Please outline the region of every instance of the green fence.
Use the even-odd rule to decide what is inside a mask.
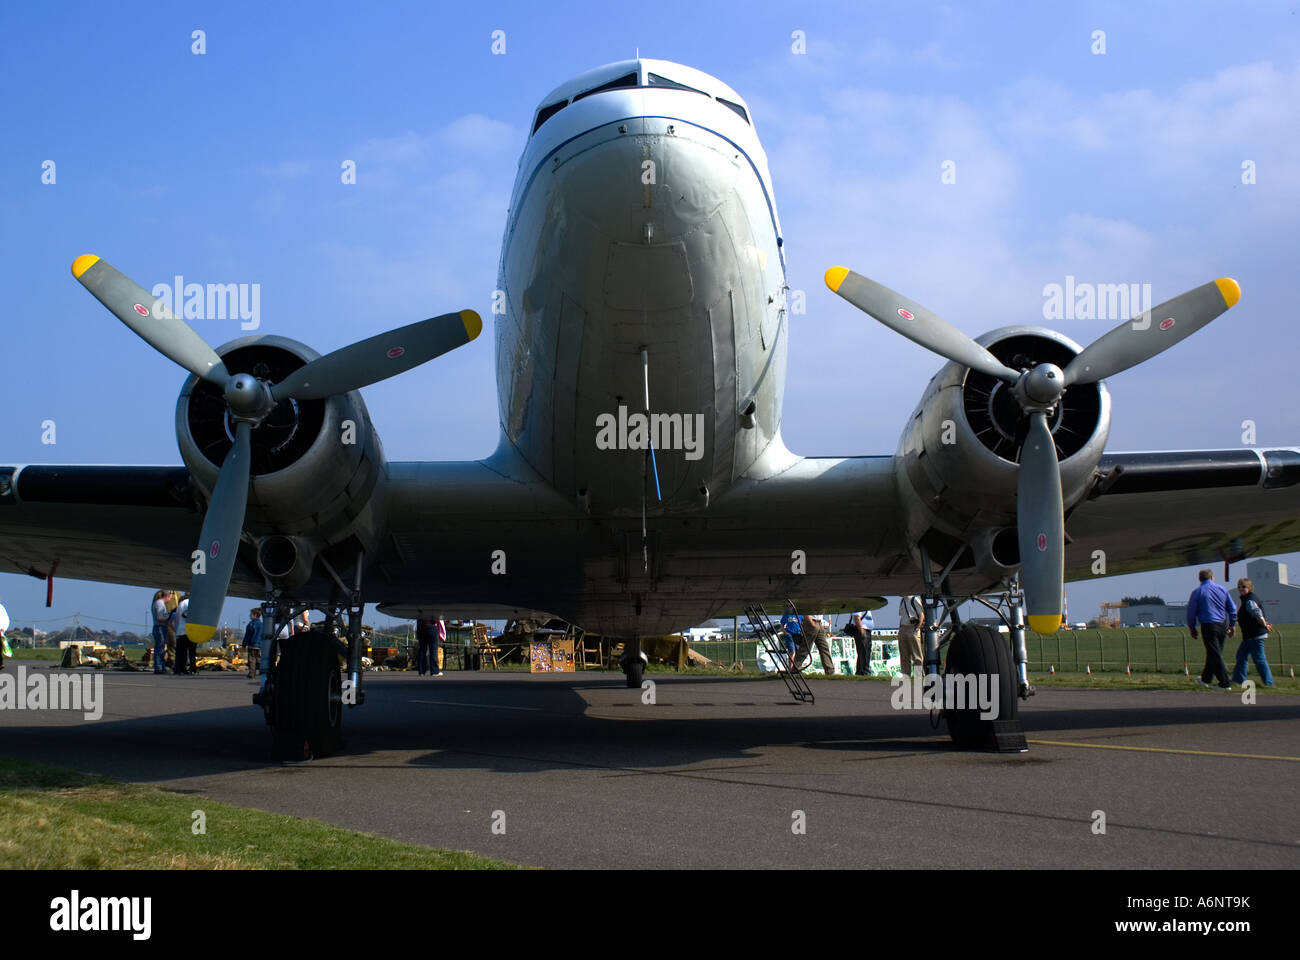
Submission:
[[[1026,643],[1030,669],[1048,672],[1053,666],[1058,672],[1109,671],[1125,672],[1126,668],[1142,672],[1183,673],[1185,665],[1191,673],[1199,673],[1204,662],[1205,652],[1201,640],[1191,638],[1185,628],[1120,628],[1116,629],[1063,630],[1047,637],[1028,632]],[[1271,632],[1265,646],[1266,657],[1274,674],[1287,675],[1300,658],[1300,627],[1290,625]],[[1223,655],[1230,671],[1241,639],[1239,631],[1225,641]]]

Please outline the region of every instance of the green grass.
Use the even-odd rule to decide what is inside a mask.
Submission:
[[[106,778],[24,761],[0,758],[0,869],[519,869],[513,865],[466,852],[446,851],[402,843],[309,820],[218,803],[198,796],[172,793],[155,787],[122,783]],[[197,835],[192,832],[194,810],[205,812],[207,833]]]

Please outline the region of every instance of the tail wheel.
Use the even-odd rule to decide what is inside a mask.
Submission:
[[[274,704],[270,712],[273,757],[282,760],[299,760],[327,756],[341,749],[342,694],[339,658],[334,638],[319,630],[291,636],[279,642],[280,654],[274,677]]]
[[[951,739],[960,748],[979,748],[994,745],[993,720],[1017,720],[1018,714],[1016,675],[1008,639],[991,627],[964,623],[956,632],[949,644],[944,676],[952,674],[975,675],[982,689],[985,675],[990,675],[992,687],[997,691],[997,715],[985,719],[976,704],[961,710],[945,709],[944,714]]]

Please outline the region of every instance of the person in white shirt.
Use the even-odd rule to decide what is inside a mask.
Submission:
[[[172,614],[173,622],[176,635],[176,652],[174,666],[174,675],[186,675],[196,673],[196,653],[197,645],[190,642],[186,635],[186,629],[189,600],[189,594],[184,594]]]
[[[168,638],[169,622],[174,607],[168,608],[173,591],[162,589],[155,592],[151,606],[154,674],[164,674],[166,670],[165,656]]]

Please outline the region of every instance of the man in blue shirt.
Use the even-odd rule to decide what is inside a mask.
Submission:
[[[1226,637],[1233,636],[1236,617],[1236,609],[1227,590],[1215,583],[1211,569],[1203,569],[1198,573],[1200,584],[1190,595],[1187,608],[1187,624],[1192,637],[1196,638],[1198,621],[1201,629],[1201,639],[1206,650],[1205,664],[1198,681],[1203,686],[1209,687],[1212,674],[1217,681],[1217,689],[1232,690],[1222,655],[1222,648]]]
[[[781,626],[785,633],[785,641],[790,670],[796,669],[796,662],[802,639],[802,630],[800,620],[793,604],[789,604],[781,622]]]

